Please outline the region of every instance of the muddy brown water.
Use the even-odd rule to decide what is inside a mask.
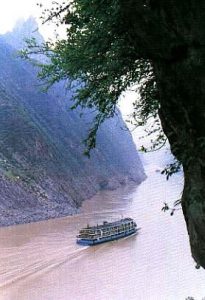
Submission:
[[[179,197],[182,189],[183,180],[180,174],[166,181],[155,165],[150,163],[146,167],[147,179],[140,186],[130,185],[114,191],[103,191],[84,203],[79,215],[24,225],[13,226],[0,229],[0,300],[104,300],[123,300],[184,299],[188,296],[205,297],[205,271],[194,269],[195,265],[191,257],[185,224],[180,210],[172,217],[167,213],[161,211],[164,202],[172,202]],[[122,217],[130,216],[134,218],[141,229],[140,233],[136,236],[91,247],[77,245],[75,237],[79,229],[87,224],[93,225],[104,220],[112,221]]]

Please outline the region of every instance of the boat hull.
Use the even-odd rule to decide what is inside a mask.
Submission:
[[[103,243],[120,239],[121,238],[127,237],[132,235],[136,235],[138,232],[139,228],[133,228],[133,229],[127,232],[125,232],[118,234],[112,236],[104,237],[97,239],[92,240],[90,239],[77,239],[77,244],[83,245],[86,246],[92,246]]]

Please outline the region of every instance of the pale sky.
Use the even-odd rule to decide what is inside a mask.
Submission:
[[[26,19],[30,16],[33,15],[39,23],[39,25],[41,24],[41,21],[37,19],[39,18],[41,14],[41,9],[35,4],[40,2],[46,7],[50,7],[53,0],[0,0],[0,34],[2,34],[8,31],[11,31],[15,24],[18,19],[22,18]],[[46,37],[46,38],[50,36],[54,30],[51,25],[43,25],[45,26],[39,26],[40,32]]]

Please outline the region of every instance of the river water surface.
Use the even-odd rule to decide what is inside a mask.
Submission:
[[[173,217],[161,211],[164,202],[171,203],[180,197],[183,181],[182,174],[176,175],[168,181],[158,172],[161,166],[159,156],[148,155],[145,162],[147,178],[140,186],[132,185],[113,191],[102,191],[90,200],[85,201],[80,214],[75,216],[24,225],[13,226],[0,229],[0,300],[106,300],[150,300],[155,299],[159,300],[180,299],[184,300],[188,296],[193,296],[200,300],[205,294],[205,273],[202,269],[196,270],[195,265],[191,257],[185,224],[181,211],[177,211]],[[121,217],[133,217],[141,228],[140,233],[136,236],[91,247],[83,247],[75,243],[75,237],[79,229],[88,224],[93,225],[104,220],[115,220]]]

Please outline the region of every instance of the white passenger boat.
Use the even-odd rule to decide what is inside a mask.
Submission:
[[[131,218],[125,218],[114,222],[110,222],[104,221],[102,225],[93,226],[89,226],[89,225],[85,228],[81,229],[78,236],[77,237],[77,243],[83,245],[94,245],[110,241],[115,240],[128,236],[133,235],[138,233],[139,229],[137,226],[136,222]]]

